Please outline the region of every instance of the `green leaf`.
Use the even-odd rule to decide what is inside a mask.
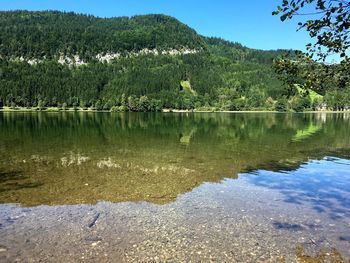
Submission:
[[[280,18],[283,23],[286,19],[287,17],[287,15],[286,14],[284,15],[282,15],[281,18]]]

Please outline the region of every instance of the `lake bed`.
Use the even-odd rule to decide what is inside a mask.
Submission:
[[[158,113],[154,114],[126,113],[0,113],[0,260],[6,262],[20,261],[90,262],[322,262],[327,259],[342,263],[350,259],[350,114],[316,113],[312,114],[244,113]]]

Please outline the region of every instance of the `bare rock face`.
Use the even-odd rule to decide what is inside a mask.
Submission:
[[[121,58],[133,57],[137,57],[149,55],[159,56],[160,55],[171,56],[175,56],[191,54],[196,54],[200,52],[200,50],[192,49],[186,48],[188,47],[184,47],[179,49],[173,49],[163,50],[151,49],[145,48],[138,51],[134,51],[123,53],[118,52],[114,53],[115,52],[100,53],[95,56],[95,59],[103,63],[110,63]],[[88,63],[82,59],[79,55],[67,56],[69,55],[64,56],[63,54],[58,58],[57,62],[62,65],[65,65],[77,67],[87,65]],[[11,59],[14,61],[19,61],[23,62],[25,61],[31,65],[36,65],[43,62],[46,58],[26,58],[22,57]]]

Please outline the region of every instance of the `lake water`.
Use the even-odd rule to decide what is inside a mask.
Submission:
[[[304,114],[250,113],[163,113],[151,114],[129,113],[0,113],[0,262],[22,261],[27,262],[151,262],[349,262],[350,256],[350,113],[336,114],[324,113]]]

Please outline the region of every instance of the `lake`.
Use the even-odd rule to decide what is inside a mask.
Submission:
[[[2,112],[0,116],[0,261],[51,262],[294,262],[349,262],[350,255],[350,113],[310,113],[306,114],[260,113],[87,113],[80,112],[42,113]]]

